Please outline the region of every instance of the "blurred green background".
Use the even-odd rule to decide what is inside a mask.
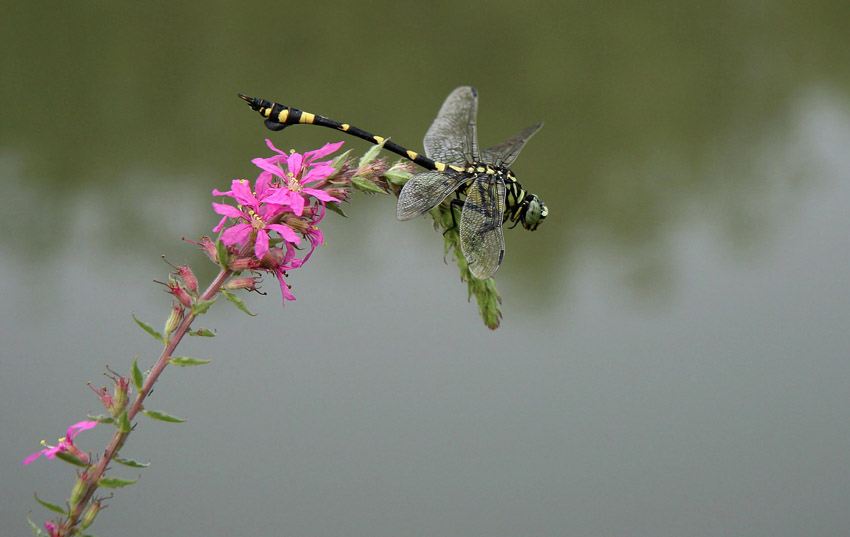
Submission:
[[[299,126],[271,134],[235,93],[264,97],[359,126],[416,150],[445,96],[458,85],[473,84],[479,91],[479,138],[486,147],[539,120],[546,123],[512,167],[523,185],[546,201],[551,215],[536,233],[506,230],[507,256],[495,279],[504,299],[502,328],[492,333],[482,326],[453,265],[442,263],[442,239],[425,220],[396,222],[394,198],[353,195],[346,220],[331,214],[323,223],[327,244],[289,281],[298,300],[281,309],[277,284],[267,280],[268,297],[248,296],[254,319],[221,304],[201,324],[219,331],[214,341],[189,341],[183,353],[215,361],[201,369],[167,371],[147,406],[190,418],[184,426],[142,421],[122,453],[152,463],[139,484],[119,492],[91,530],[96,535],[276,534],[309,536],[496,535],[762,536],[847,535],[850,312],[850,69],[849,4],[845,2],[409,2],[307,3],[152,2],[135,4],[85,2],[7,5],[0,23],[2,69],[0,143],[3,353],[0,518],[5,534],[24,534],[28,509],[39,522],[50,516],[32,500],[32,492],[60,504],[74,482],[71,469],[45,460],[24,469],[19,461],[99,406],[85,382],[103,385],[103,364],[125,372],[133,356],[149,368],[158,350],[131,321],[131,311],[158,326],[170,302],[150,280],[167,278],[161,253],[208,278],[214,270],[182,237],[197,238],[215,226],[210,191],[257,172],[249,159],[269,154],[263,138],[302,152],[343,138],[330,130]],[[82,448],[100,451],[109,433],[103,427],[79,437]],[[369,144],[346,138],[346,147],[362,154]]]

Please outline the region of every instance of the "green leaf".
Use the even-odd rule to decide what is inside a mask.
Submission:
[[[403,186],[409,180],[412,175],[412,173],[402,168],[396,167],[392,167],[384,173],[384,177],[390,182],[394,184],[399,186]]]
[[[68,510],[57,505],[40,499],[35,493],[34,497],[37,502],[48,509],[57,513],[67,516],[68,514]]]
[[[132,316],[136,323],[144,330],[149,334],[164,344],[165,341],[162,335],[158,332],[149,324],[136,318],[134,314]]]
[[[189,335],[193,336],[210,337],[215,337],[215,333],[209,330],[204,328],[197,329],[199,330],[189,332]]]
[[[209,308],[214,304],[216,298],[209,300],[198,300],[193,303],[192,308],[192,315],[198,315],[206,313]]]
[[[118,457],[113,457],[113,461],[129,467],[138,468],[145,468],[150,466],[150,463],[141,463],[137,461],[131,459],[127,459]]]
[[[130,485],[134,484],[139,481],[140,478],[130,481],[117,478],[110,478],[102,477],[98,482],[98,486],[108,488],[121,488]]]
[[[143,410],[142,412],[150,418],[155,419],[162,421],[174,423],[181,423],[186,421],[186,419],[179,418],[168,414],[163,412],[156,411],[150,410]]]
[[[126,407],[118,419],[116,426],[119,432],[124,433],[129,433],[132,429],[132,425],[129,421],[128,414]]]
[[[92,415],[88,414],[87,418],[92,421],[96,421],[102,424],[111,424],[115,423],[115,419],[110,416],[102,414],[98,415]]]
[[[222,289],[221,291],[227,299],[243,312],[251,316],[256,316],[256,314],[251,313],[247,308],[243,300],[237,295],[226,290]]]
[[[351,177],[351,182],[352,186],[365,193],[369,193],[386,194],[384,190],[372,182],[358,176]]]
[[[88,469],[89,465],[81,461],[74,456],[66,452],[59,452],[55,454],[57,459],[58,458],[73,465],[77,466]]]
[[[343,217],[347,218],[347,215],[343,211],[340,202],[326,202],[326,209],[335,212]]]
[[[137,364],[138,354],[134,359],[132,364],[131,375],[133,384],[137,391],[137,393],[140,393],[143,385],[143,376]]]
[[[350,154],[352,150],[349,150],[342,154],[338,156],[333,160],[331,165],[337,170],[340,170],[343,164]]]
[[[216,242],[216,251],[219,264],[225,270],[229,269],[229,255],[226,246],[219,238]]]
[[[197,359],[186,357],[174,357],[169,359],[169,363],[180,367],[200,365],[206,364],[211,362],[211,360],[205,360]]]
[[[358,168],[370,163],[374,160],[383,148],[386,139],[379,144],[375,145],[367,151],[359,161]]]
[[[28,512],[27,519],[28,523],[33,534],[37,536],[38,537],[46,537],[46,534],[42,532],[38,526],[34,523],[32,521],[30,517],[30,514]]]

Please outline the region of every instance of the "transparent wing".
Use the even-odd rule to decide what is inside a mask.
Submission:
[[[429,171],[416,174],[409,179],[400,192],[397,207],[397,219],[402,220],[408,220],[423,214],[436,206],[468,180],[469,176],[463,173],[448,170],[443,172]]]
[[[477,160],[479,155],[476,128],[477,106],[477,92],[473,87],[463,86],[456,89],[447,97],[434,121],[424,137],[423,145],[427,157],[438,162],[462,165]]]
[[[469,188],[461,215],[460,230],[461,249],[473,276],[482,280],[491,277],[499,267],[504,255],[504,241],[502,231],[503,217],[505,209],[505,186],[503,181],[492,175],[481,175]]]
[[[485,163],[501,166],[510,166],[517,157],[528,140],[542,127],[543,122],[530,126],[517,133],[506,141],[482,151],[482,158]]]

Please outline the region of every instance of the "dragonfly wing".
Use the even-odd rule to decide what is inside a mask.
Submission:
[[[434,121],[424,137],[423,143],[426,156],[435,161],[450,164],[465,165],[470,162],[477,161],[479,155],[476,128],[477,106],[477,92],[473,87],[463,86],[456,89],[447,97]]]
[[[404,186],[399,195],[397,207],[397,216],[399,220],[408,220],[421,215],[434,208],[470,178],[465,173],[447,170],[443,172],[427,171],[413,175]]]
[[[498,145],[482,150],[482,158],[484,162],[495,165],[508,167],[513,163],[528,140],[542,127],[543,122],[530,126],[517,133],[507,140]]]
[[[468,190],[461,215],[460,230],[460,243],[463,254],[467,261],[469,269],[473,276],[483,280],[492,276],[500,266],[504,255],[504,242],[502,228],[505,205],[505,186],[502,180],[492,175],[483,175],[478,177]]]

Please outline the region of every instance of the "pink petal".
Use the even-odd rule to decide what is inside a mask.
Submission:
[[[243,223],[241,224],[237,224],[225,230],[221,235],[221,239],[224,244],[229,246],[235,244],[244,244],[248,239],[252,230],[253,230],[252,226],[248,224]]]
[[[304,154],[305,160],[308,164],[314,161],[338,150],[345,142],[341,141],[336,143],[329,143],[325,145],[321,148],[317,150],[311,151]]]
[[[293,193],[290,197],[290,206],[294,214],[298,216],[302,216],[305,203],[304,197],[297,193]]]
[[[44,454],[48,451],[49,451],[49,448],[46,448],[30,455],[22,462],[23,465],[27,465],[31,463],[37,459],[40,456]]]
[[[270,224],[265,227],[268,229],[272,229],[278,232],[282,237],[286,241],[290,243],[299,244],[301,239],[292,229],[285,225],[281,224]]]
[[[98,423],[97,421],[85,420],[72,425],[67,429],[67,437],[73,440],[80,432],[94,428]]]
[[[267,145],[271,150],[281,154],[285,156],[285,152],[279,149],[274,146],[270,139],[266,139],[265,141]]]
[[[333,174],[336,170],[335,168],[329,165],[317,165],[308,171],[308,173],[301,179],[300,183],[305,184],[315,182],[324,179]]]
[[[327,192],[320,190],[308,188],[305,188],[301,190],[305,194],[310,195],[318,199],[326,202],[331,201],[340,201],[327,193]]]
[[[253,164],[267,172],[268,172],[278,177],[284,178],[284,174],[279,166],[269,161],[270,159],[255,158],[252,161]]]
[[[287,165],[290,173],[297,177],[301,170],[303,159],[302,155],[298,153],[294,153],[288,156]]]
[[[233,182],[233,196],[239,204],[249,206],[253,208],[257,208],[258,202],[254,194],[248,181],[241,180]]]
[[[264,230],[259,230],[256,237],[255,246],[255,255],[258,259],[262,259],[269,250],[269,240],[268,233]]]
[[[225,204],[221,204],[213,202],[212,205],[216,213],[232,218],[239,218],[248,219],[247,215],[235,207]]]

